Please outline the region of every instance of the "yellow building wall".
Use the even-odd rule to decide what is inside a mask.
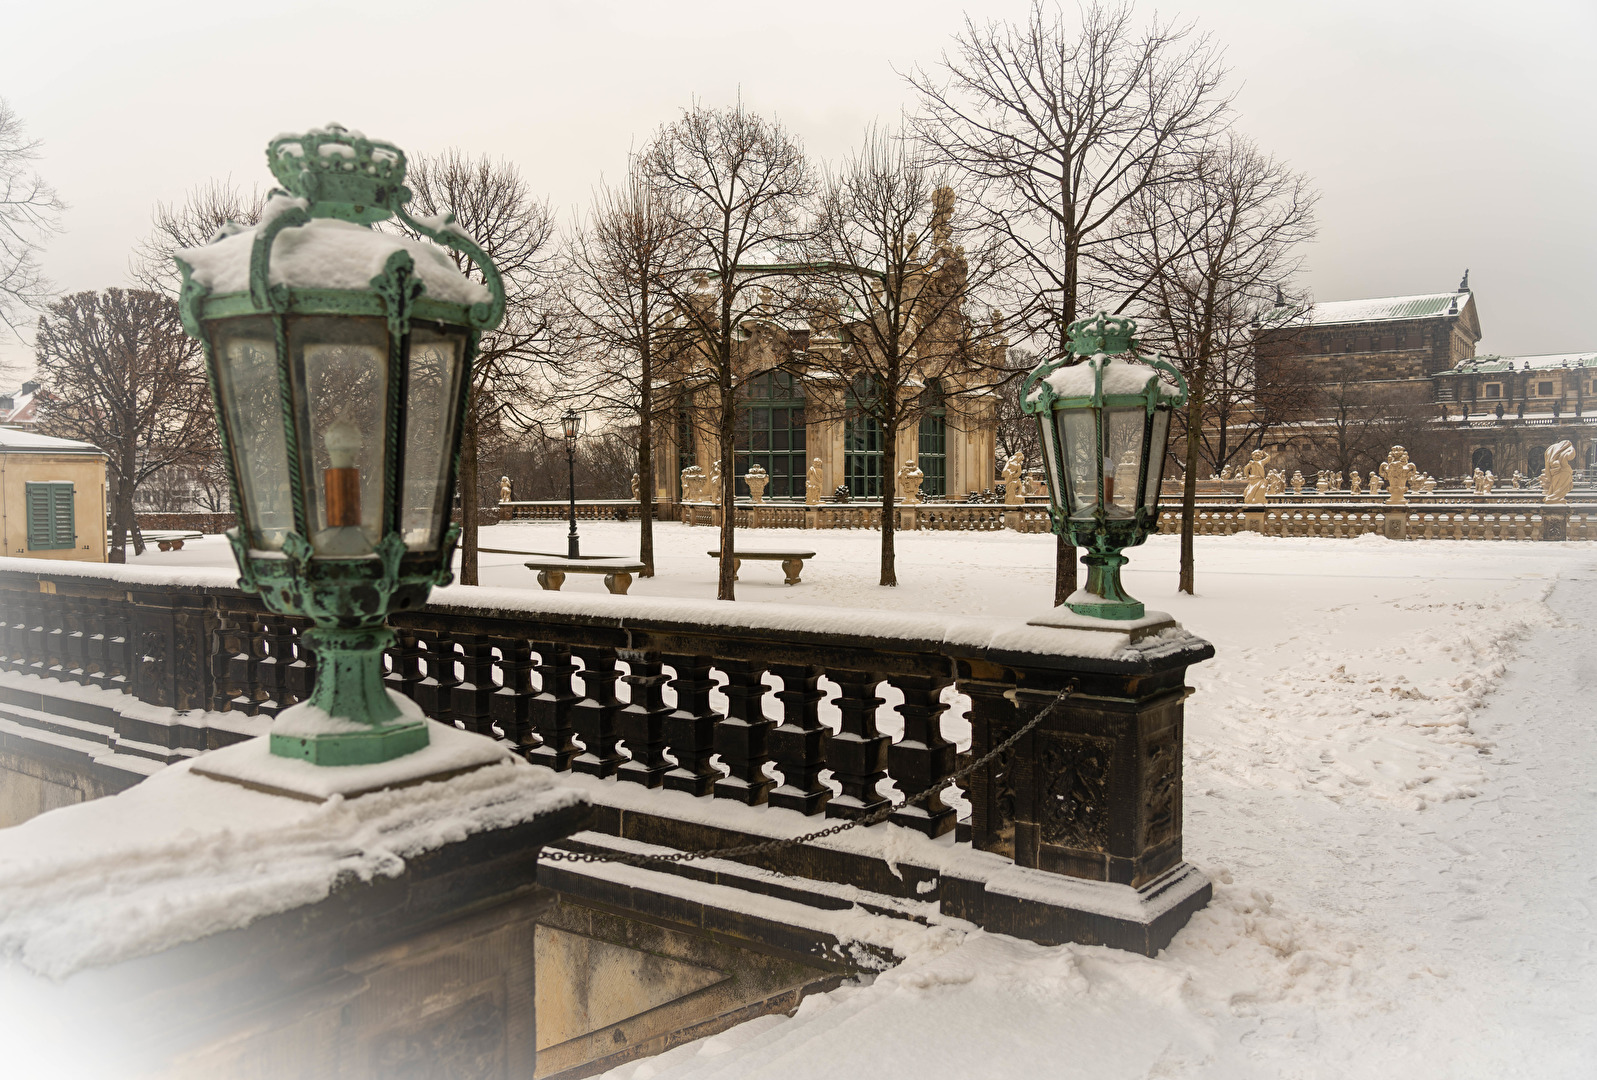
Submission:
[[[6,556],[101,562],[107,561],[105,486],[105,460],[93,455],[58,455],[43,453],[0,453],[0,543]],[[32,482],[71,482],[74,486],[74,517],[76,544],[75,548],[28,551],[27,543],[26,484]]]

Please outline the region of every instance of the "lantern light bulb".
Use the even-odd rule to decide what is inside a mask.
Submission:
[[[356,455],[364,445],[360,429],[346,417],[342,417],[327,428],[324,437],[324,442],[333,468],[350,468],[356,465]]]

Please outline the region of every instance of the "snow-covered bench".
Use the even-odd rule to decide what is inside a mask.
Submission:
[[[800,576],[805,561],[814,557],[816,553],[812,550],[756,549],[758,550],[740,549],[733,554],[733,577],[736,581],[741,563],[746,560],[765,561],[779,561],[785,574],[785,584],[792,585],[801,583]],[[708,553],[712,558],[721,559],[720,549],[711,549]]]
[[[524,563],[528,568],[536,571],[539,584],[544,590],[559,591],[568,573],[603,575],[605,585],[610,593],[620,595],[627,594],[634,575],[643,571],[645,565],[641,562],[617,558],[594,557],[577,559],[544,556]]]

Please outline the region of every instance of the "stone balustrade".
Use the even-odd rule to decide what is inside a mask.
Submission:
[[[1547,506],[1543,504],[1472,503],[1464,504],[1414,500],[1405,505],[1366,503],[1362,505],[1327,503],[1296,505],[1271,504],[1253,509],[1209,506],[1195,509],[1194,534],[1209,536],[1254,532],[1265,536],[1351,538],[1372,532],[1393,539],[1509,540],[1550,541],[1597,539],[1597,507]],[[1159,533],[1176,535],[1181,529],[1181,510],[1166,508],[1159,514]]]
[[[498,503],[499,521],[517,520],[562,521],[569,520],[572,505],[566,500],[512,501]],[[636,520],[638,513],[638,502],[632,498],[611,500],[579,500],[575,506],[577,520]]]
[[[746,860],[767,868],[855,885],[864,873],[880,886],[994,929],[1047,941],[1081,940],[1155,952],[1208,896],[1208,884],[1181,859],[1182,702],[1186,667],[1213,654],[1211,646],[1176,627],[1151,637],[976,619],[456,587],[436,591],[427,607],[394,614],[397,641],[387,656],[387,683],[435,719],[506,741],[529,761],[589,778],[591,799],[618,807],[595,827],[627,840],[713,848],[739,837],[765,838],[807,818],[858,818],[954,775],[959,758],[941,723],[951,705],[967,712],[974,761],[1038,715],[1067,686],[1077,692],[1009,751],[944,793],[895,812],[890,821],[931,838],[956,835],[920,854],[887,847],[869,864],[819,844]],[[102,772],[139,756],[112,791],[173,760],[259,732],[242,718],[272,716],[309,694],[317,666],[300,621],[273,615],[219,571],[173,571],[0,559],[0,755],[52,757],[59,768],[75,753]],[[1052,905],[1001,884],[1003,865],[1130,889],[1120,910],[1146,910],[1146,919]],[[743,813],[714,829],[672,797]],[[54,708],[78,719],[52,719],[46,700],[71,684],[105,690],[99,697],[66,694]],[[881,825],[861,829],[868,854],[871,834],[894,846]],[[130,698],[155,710],[117,706]]]
[[[1051,521],[1045,500],[1021,504],[963,503],[940,502],[894,505],[899,531],[997,531],[1006,529],[1026,533],[1050,533]],[[843,530],[872,530],[881,528],[881,509],[878,503],[864,502],[848,504],[794,505],[737,505],[735,512],[737,529],[775,528]],[[688,525],[718,526],[720,506],[706,503],[687,503],[679,505],[679,520]]]

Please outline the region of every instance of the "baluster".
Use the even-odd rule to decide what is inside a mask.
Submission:
[[[718,661],[717,666],[726,673],[728,680],[723,690],[728,699],[728,715],[714,729],[714,747],[730,773],[714,785],[714,797],[735,799],[747,805],[763,805],[776,781],[765,772],[764,766],[769,757],[767,738],[775,723],[764,715],[763,700],[768,689],[762,681],[766,667],[763,662],[740,660]]]
[[[783,783],[770,792],[768,800],[772,807],[796,810],[805,815],[821,813],[832,794],[831,789],[819,779],[825,765],[828,730],[819,718],[818,705],[825,695],[817,685],[823,669],[810,665],[773,665],[770,670],[782,679],[783,688],[774,695],[783,705],[783,722],[770,733],[769,742],[775,767],[782,773]]]
[[[108,600],[107,604],[106,631],[106,687],[125,692],[130,692],[130,675],[133,663],[129,611],[129,605],[120,601]]]
[[[83,683],[86,668],[85,649],[86,632],[85,601],[75,596],[60,594],[58,599],[63,631],[61,646],[61,679]]]
[[[580,675],[583,681],[584,695],[572,705],[571,721],[585,748],[572,762],[572,768],[578,772],[603,777],[613,776],[624,759],[617,748],[618,736],[615,722],[622,705],[615,692],[615,684],[620,675],[613,651],[607,648],[585,647],[574,650],[584,663]]]
[[[386,650],[388,669],[384,676],[384,683],[387,688],[413,700],[416,698],[416,687],[422,681],[421,662],[422,651],[415,632],[407,628],[395,628],[395,643]]]
[[[667,790],[682,791],[701,797],[710,794],[716,781],[724,774],[710,762],[714,749],[714,733],[721,716],[710,708],[709,697],[716,684],[710,676],[711,660],[707,656],[667,654],[662,658],[676,673],[671,683],[678,705],[663,719],[666,744],[677,764],[664,775],[663,784]]]
[[[500,686],[496,689],[489,702],[489,717],[511,743],[524,755],[537,747],[539,742],[531,730],[529,718],[530,703],[534,693],[531,676],[533,667],[531,647],[526,640],[517,638],[494,638],[491,643],[499,651]]]
[[[617,714],[616,727],[630,754],[630,759],[619,767],[619,778],[651,788],[659,787],[671,764],[665,755],[664,723],[671,710],[664,702],[664,689],[669,677],[664,674],[660,653],[628,650],[619,654],[629,665],[630,673],[622,678],[630,688],[630,702]]]
[[[316,671],[316,656],[305,637],[308,626],[283,619],[282,655],[285,661],[284,682],[286,697],[296,703],[310,698],[314,687]]]
[[[426,715],[442,723],[453,725],[454,721],[451,704],[453,690],[461,681],[457,671],[457,656],[454,638],[448,632],[417,634],[426,650],[423,657],[427,674],[416,686],[416,700]]]
[[[491,641],[482,635],[466,634],[456,638],[462,657],[463,679],[452,688],[450,694],[450,710],[454,719],[463,723],[466,730],[489,736],[493,734],[490,712],[490,703],[496,689],[492,677],[494,661]]]
[[[254,618],[251,613],[226,612],[216,633],[217,639],[211,660],[216,690],[213,707],[223,711],[238,711],[254,716],[257,697],[253,674],[255,663],[253,652],[251,628]]]
[[[259,690],[259,711],[274,717],[293,702],[287,686],[288,667],[293,660],[292,633],[285,620],[278,616],[268,615],[261,620],[259,636],[255,644],[255,675]]]
[[[854,818],[867,815],[886,805],[887,801],[877,789],[877,784],[885,778],[888,738],[879,733],[876,723],[876,710],[884,702],[874,692],[882,676],[876,672],[829,669],[827,674],[841,689],[835,702],[841,714],[841,729],[827,740],[827,762],[842,790],[829,801],[825,811],[828,817]]]
[[[948,706],[941,700],[943,689],[952,683],[951,676],[895,676],[889,681],[903,693],[904,703],[897,708],[904,721],[903,739],[888,748],[888,771],[904,797],[915,795],[952,774],[955,766],[956,747],[942,736],[939,718]],[[914,806],[904,807],[890,816],[890,821],[936,837],[954,829],[954,811],[943,803],[939,793]]]
[[[541,661],[536,668],[540,676],[540,690],[529,702],[529,718],[541,744],[527,754],[528,760],[558,771],[567,771],[580,751],[574,741],[575,730],[571,725],[572,704],[579,699],[572,686],[572,675],[578,670],[572,661],[570,648],[562,644],[535,643]]]

